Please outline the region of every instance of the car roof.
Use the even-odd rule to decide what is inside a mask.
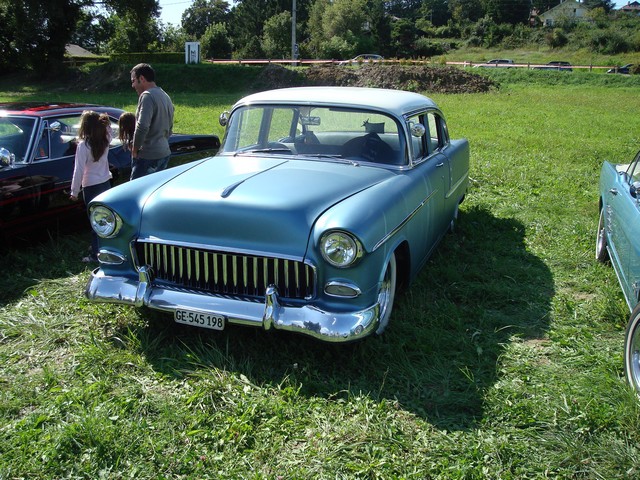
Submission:
[[[392,113],[401,116],[408,113],[428,108],[439,109],[434,101],[427,97],[416,93],[398,90],[373,88],[349,87],[293,87],[259,92],[243,98],[234,105],[234,109],[242,105],[257,104],[291,104],[329,106],[335,106],[347,108],[363,108],[379,110]]]
[[[58,102],[60,103],[44,102],[0,102],[0,115],[4,115],[11,114],[16,115],[39,116],[48,116],[52,114],[80,112],[91,109],[102,112],[108,112],[115,116],[123,110],[112,107],[107,107],[99,105],[86,103]]]

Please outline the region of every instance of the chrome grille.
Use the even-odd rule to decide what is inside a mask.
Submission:
[[[298,261],[258,256],[246,255],[146,242],[136,242],[135,247],[139,266],[147,266],[152,269],[154,281],[181,287],[218,294],[258,297],[264,297],[266,289],[269,285],[276,285],[280,298],[303,299],[312,297],[314,292],[314,272],[311,266]]]

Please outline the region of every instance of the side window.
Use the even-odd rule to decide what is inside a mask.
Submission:
[[[44,128],[38,144],[35,158],[36,160],[53,159],[74,155],[77,144],[76,139],[80,123],[80,114],[76,115],[63,117],[53,117],[44,121]]]
[[[627,171],[627,179],[630,185],[636,182],[640,182],[640,154],[630,165]]]
[[[438,123],[438,118],[433,112],[427,113],[428,127],[428,133],[427,133],[429,144],[429,152],[432,152],[441,147],[442,145],[440,141]]]
[[[449,138],[445,120],[435,112],[429,112],[427,115],[428,121],[429,153],[448,144]]]

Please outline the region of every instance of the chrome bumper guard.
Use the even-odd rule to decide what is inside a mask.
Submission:
[[[275,329],[305,334],[320,340],[337,343],[353,341],[364,337],[376,331],[379,321],[380,308],[379,303],[359,312],[338,313],[326,312],[310,306],[294,307],[284,306],[279,303],[277,289],[271,285],[267,290],[264,303],[249,302],[234,298],[209,296],[187,291],[181,291],[152,286],[146,268],[140,268],[138,281],[123,277],[105,276],[99,268],[92,272],[85,291],[86,296],[90,301],[131,305],[137,307],[146,306],[153,309],[169,313],[179,309],[213,313],[225,316],[229,324],[249,326],[261,326],[266,330]]]

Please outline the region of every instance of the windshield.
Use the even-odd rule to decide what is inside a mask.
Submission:
[[[293,105],[291,106],[249,106],[238,109],[231,116],[220,152],[224,154],[274,154],[295,155],[321,159],[345,159],[356,162],[369,162],[392,165],[405,165],[407,157],[404,136],[401,129],[395,119],[382,113],[363,110],[338,108]]]
[[[4,148],[15,155],[15,162],[20,163],[26,161],[27,150],[35,127],[35,119],[24,117],[0,117],[0,148]]]

